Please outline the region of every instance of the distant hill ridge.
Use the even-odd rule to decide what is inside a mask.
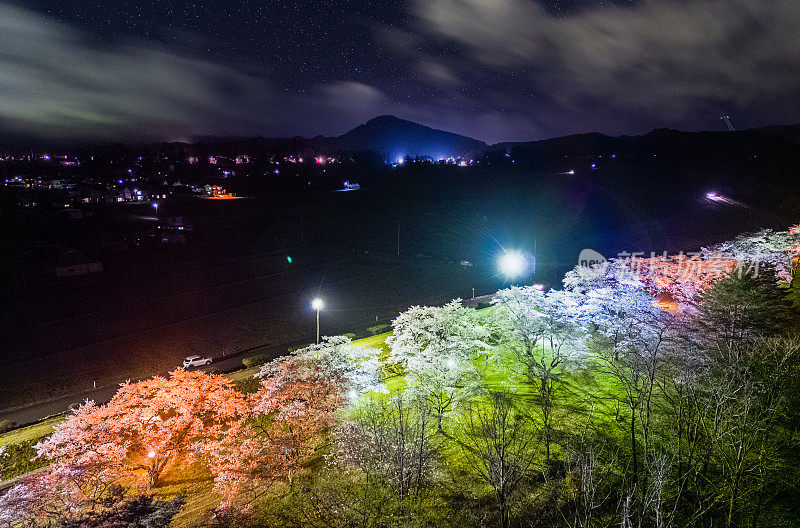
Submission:
[[[450,132],[439,130],[391,115],[383,115],[374,118],[342,135],[333,137],[318,136],[313,138],[262,138],[222,137],[206,136],[194,138],[195,143],[231,146],[260,146],[269,150],[281,150],[292,147],[295,152],[308,154],[315,152],[333,153],[343,151],[352,152],[373,151],[381,154],[390,160],[405,157],[429,156],[433,158],[452,156],[473,157],[487,149],[487,143],[469,137]]]
[[[196,152],[234,155],[258,151],[276,154],[298,154],[304,156],[371,151],[380,154],[387,162],[402,157],[428,156],[435,159],[451,156],[472,158],[485,154],[501,155],[512,151],[533,156],[557,153],[595,155],[635,152],[669,155],[676,154],[680,159],[706,155],[710,152],[716,153],[721,159],[730,154],[740,157],[746,153],[756,157],[759,152],[782,151],[795,151],[800,145],[800,124],[762,127],[733,132],[721,131],[686,132],[669,129],[657,129],[642,135],[610,136],[595,132],[571,135],[547,139],[521,142],[505,142],[489,145],[477,139],[447,131],[437,129],[390,115],[380,115],[339,136],[294,137],[276,138],[232,136],[194,136],[190,142]],[[116,143],[63,142],[62,146],[40,139],[16,134],[13,138],[0,137],[0,146],[34,149],[61,146],[89,151],[111,147],[115,148],[144,147],[142,143],[127,146]]]
[[[207,136],[193,138],[195,144],[242,149],[257,148],[278,152],[292,152],[301,154],[374,151],[391,161],[401,157],[429,156],[435,159],[449,156],[473,157],[486,153],[507,151],[551,153],[556,152],[599,154],[617,151],[648,151],[667,154],[681,152],[686,156],[714,152],[758,151],[773,149],[785,150],[800,146],[800,125],[769,126],[733,132],[723,131],[686,132],[670,129],[657,129],[639,136],[611,136],[594,132],[523,142],[505,142],[489,145],[480,140],[450,132],[436,129],[390,115],[383,115],[374,118],[339,136],[306,138],[221,137]]]

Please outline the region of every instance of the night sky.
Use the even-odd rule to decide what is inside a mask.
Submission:
[[[800,122],[800,3],[795,0],[657,0],[629,1],[544,0],[288,1],[207,0],[145,1],[30,0],[10,3],[0,0],[0,134],[20,134],[50,138],[184,139],[197,134],[232,134],[276,136],[340,134],[372,117],[387,113],[488,141],[525,140],[592,131],[614,134],[641,133],[657,127],[722,130],[720,116],[727,113],[738,128]]]

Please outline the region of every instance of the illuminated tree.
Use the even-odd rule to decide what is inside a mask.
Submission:
[[[462,306],[459,300],[455,300],[442,307],[413,307],[399,316],[393,323],[394,334],[386,339],[391,348],[389,361],[401,365],[412,394],[426,399],[436,415],[439,430],[443,433],[442,420],[446,413],[451,410],[455,402],[470,397],[482,383],[475,363],[478,357],[488,352],[492,347],[487,343],[490,333],[486,325],[480,321],[480,315],[473,309]]]
[[[215,446],[235,430],[249,411],[243,395],[235,390],[233,382],[224,376],[177,370],[165,378],[159,376],[139,382],[123,384],[108,404],[103,405],[87,402],[54,429],[53,435],[37,446],[39,453],[51,460],[54,467],[68,471],[77,470],[84,474],[92,474],[98,486],[122,479],[145,480],[146,486],[155,486],[166,468],[183,466],[213,452]]]
[[[647,494],[647,479],[640,480],[640,466],[648,467],[654,460],[652,431],[653,405],[658,378],[670,350],[675,344],[676,331],[675,316],[658,308],[656,300],[645,290],[643,282],[623,261],[612,261],[599,273],[590,276],[576,277],[577,271],[565,279],[573,292],[583,296],[581,304],[581,317],[596,329],[592,336],[592,348],[599,359],[604,371],[616,380],[621,391],[620,403],[626,406],[629,414],[628,429],[632,461],[630,490],[645,498]],[[640,515],[642,503],[638,505]],[[643,457],[640,461],[640,450]]]
[[[25,479],[0,495],[0,527],[7,528],[14,528],[19,527],[32,528],[46,525],[63,516],[68,515],[70,511],[81,510],[88,502],[86,498],[75,492],[74,488],[66,487],[60,477],[47,469],[42,473],[33,475]]]
[[[336,461],[340,466],[358,468],[363,475],[386,480],[401,499],[418,495],[429,481],[439,451],[440,437],[436,433],[436,421],[432,411],[425,400],[404,395],[372,398],[359,403],[350,414],[350,418],[337,431],[338,447]]]
[[[775,231],[767,229],[751,234],[740,235],[733,240],[702,249],[705,254],[720,255],[733,260],[761,265],[766,264],[773,268],[780,279],[788,281],[792,279],[797,258],[800,251],[800,229],[796,226],[786,231]]]
[[[346,396],[355,397],[362,391],[381,389],[377,376],[376,350],[352,346],[348,337],[325,337],[324,342],[297,351],[289,356],[277,359],[263,366],[257,376],[261,381],[261,390],[251,396],[251,418],[242,425],[237,435],[229,437],[217,447],[212,469],[216,475],[216,487],[230,502],[238,495],[245,494],[252,499],[258,497],[267,483],[287,478],[291,482],[301,463],[324,443],[324,437],[333,423],[336,411],[346,402]]]
[[[501,334],[510,339],[517,359],[524,367],[528,378],[539,385],[540,394],[539,406],[541,413],[547,458],[549,462],[553,427],[552,418],[557,389],[562,385],[565,368],[579,362],[586,354],[584,325],[580,318],[580,295],[570,291],[552,290],[546,294],[534,287],[513,287],[498,292],[494,302],[496,307],[495,324]]]
[[[499,511],[502,528],[508,528],[510,524],[509,515],[514,497],[520,485],[529,473],[536,459],[535,443],[537,434],[530,426],[530,421],[516,409],[510,397],[506,394],[494,393],[486,404],[477,402],[470,408],[463,421],[464,433],[467,441],[460,444],[466,461],[473,472],[484,482],[492,488]]]
[[[626,259],[626,263],[641,280],[644,289],[659,300],[659,307],[668,311],[691,310],[697,295],[739,266],[739,262],[722,256],[708,256],[704,258],[699,255],[687,255],[682,254],[665,257],[659,256],[644,258],[637,257]]]
[[[738,345],[754,337],[771,335],[790,325],[793,314],[789,308],[786,290],[780,288],[775,271],[767,264],[741,273],[736,271],[729,274],[698,296],[697,303],[699,312],[696,321],[698,332],[706,346],[724,354],[736,353],[740,350]]]

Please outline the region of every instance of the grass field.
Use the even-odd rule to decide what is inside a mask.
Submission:
[[[24,427],[11,430],[0,435],[0,447],[6,446],[26,441],[38,439],[46,436],[50,434],[56,425],[65,420],[66,413],[49,417],[37,423]]]

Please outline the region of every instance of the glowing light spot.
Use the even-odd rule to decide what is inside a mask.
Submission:
[[[157,455],[156,454],[154,450],[153,452],[152,450],[148,452],[147,457],[152,459],[153,458]]]
[[[499,262],[499,270],[507,277],[512,278],[517,277],[523,274],[527,266],[526,260],[523,254],[517,251],[510,251],[501,256]]]

